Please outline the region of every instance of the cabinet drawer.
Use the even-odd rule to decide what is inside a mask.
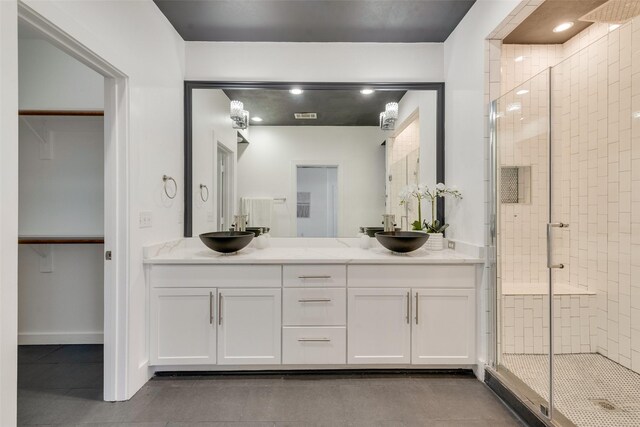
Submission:
[[[378,287],[392,288],[396,287],[407,288],[475,288],[476,266],[472,265],[350,265],[348,269],[349,287],[365,287],[369,288]]]
[[[283,364],[346,364],[346,327],[283,327]]]
[[[283,285],[286,287],[306,287],[329,286],[346,286],[346,265],[283,265]]]
[[[281,265],[153,265],[150,274],[151,287],[157,288],[162,287],[188,287],[192,288],[201,287],[224,287],[228,288],[239,287],[251,288],[270,287],[281,287]]]
[[[285,288],[283,291],[283,325],[308,326],[346,325],[346,288]]]

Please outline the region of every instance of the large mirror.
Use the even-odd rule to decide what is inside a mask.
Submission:
[[[444,181],[444,92],[442,83],[398,84],[225,84],[202,82],[185,82],[185,237],[196,236],[205,232],[231,229],[235,214],[247,214],[249,226],[262,227],[274,237],[356,237],[364,227],[381,226],[383,213],[395,213],[397,226],[407,230],[414,218],[416,206],[400,205],[400,192],[410,184],[426,184],[431,186]],[[444,220],[444,203],[439,203],[437,217]]]

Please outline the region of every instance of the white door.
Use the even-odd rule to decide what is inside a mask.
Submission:
[[[412,295],[413,299],[412,358],[412,364],[476,364],[475,357],[475,289],[414,289]]]
[[[348,290],[348,364],[408,364],[411,360],[410,354],[411,336],[410,313],[410,288],[396,288],[392,289],[380,288],[353,288]]]
[[[218,359],[220,364],[235,365],[279,364],[281,360],[281,289],[219,289],[218,326],[219,330],[218,343]]]
[[[216,335],[215,310],[216,288],[168,288],[166,289],[152,289],[151,293],[150,346],[150,357],[152,365],[211,364],[216,364]]]

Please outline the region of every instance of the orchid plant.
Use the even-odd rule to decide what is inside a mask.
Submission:
[[[426,184],[411,184],[401,191],[399,195],[400,199],[400,205],[408,205],[413,198],[417,199],[418,219],[412,223],[413,230],[424,230],[428,233],[442,233],[450,225],[441,223],[436,218],[436,211],[438,198],[442,198],[449,196],[459,199],[462,199],[462,194],[454,187],[447,187],[442,183],[438,183],[432,190]],[[431,224],[422,219],[422,200],[427,200],[431,202],[432,218]]]

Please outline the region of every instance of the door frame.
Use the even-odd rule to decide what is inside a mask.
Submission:
[[[47,41],[103,76],[105,80],[104,95],[104,183],[104,204],[113,208],[104,211],[104,250],[112,252],[112,259],[104,264],[104,401],[126,400],[128,392],[128,365],[129,285],[129,245],[130,237],[129,214],[129,83],[127,75],[93,52],[22,2],[18,2],[18,19],[43,35]]]

